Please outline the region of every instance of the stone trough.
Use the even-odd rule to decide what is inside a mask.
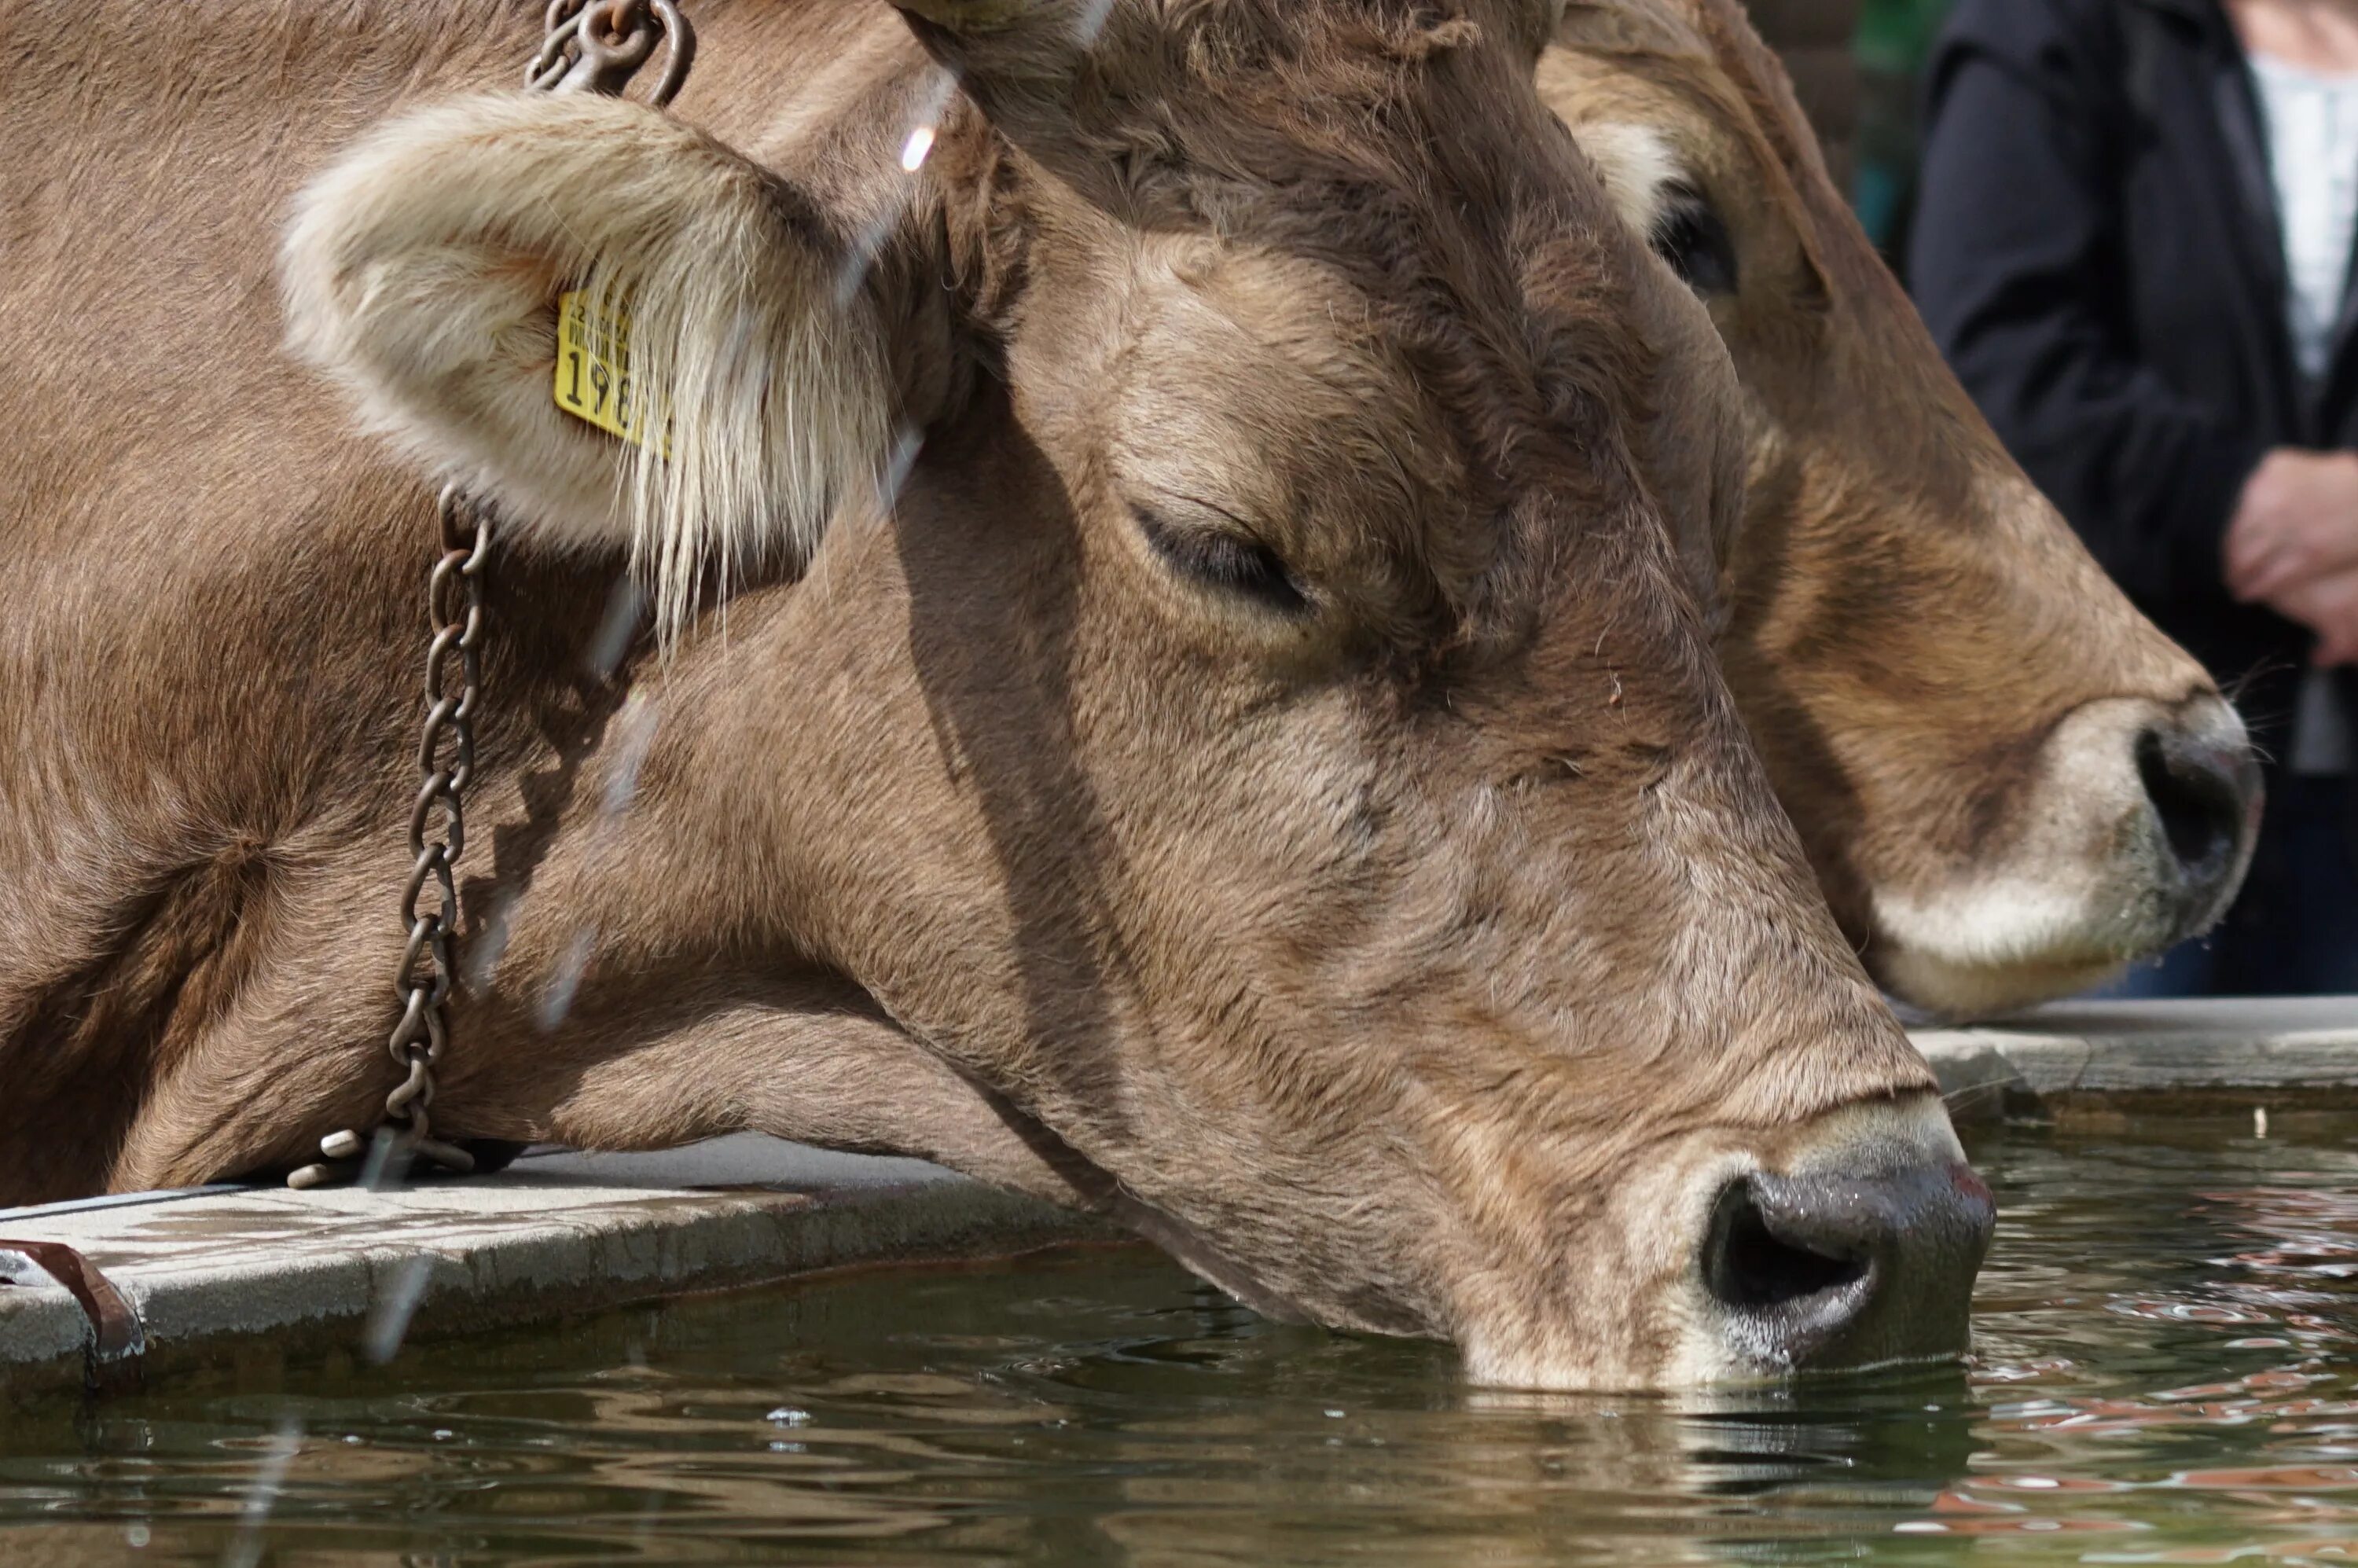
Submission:
[[[0,1402],[51,1398],[207,1368],[337,1355],[383,1359],[401,1344],[690,1292],[763,1283],[850,1266],[955,1262],[1117,1238],[1106,1225],[993,1191],[918,1162],[841,1156],[749,1136],[654,1155],[528,1154],[500,1175],[384,1192],[218,1187],[0,1211]],[[2074,1004],[2037,1011],[2007,1024],[1917,1033],[1961,1119],[2044,1114],[2066,1119],[2185,1111],[2334,1108],[2358,1102],[2358,997],[2299,1000]]]

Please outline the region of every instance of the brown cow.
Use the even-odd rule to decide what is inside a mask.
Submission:
[[[1734,615],[1721,646],[1724,669],[1837,915],[1880,981],[1909,1000],[1942,1012],[1987,1011],[2070,991],[2214,923],[2242,880],[2260,809],[2257,773],[2241,723],[2200,666],[2132,608],[2006,453],[1942,362],[1909,305],[1833,187],[1779,68],[1730,0],[1616,0],[1572,5],[1541,68],[1541,92],[1600,165],[1621,209],[1705,297],[1742,381],[1751,462],[1747,517],[1730,566]]]
[[[382,1101],[399,838],[407,815],[427,489],[351,433],[343,402],[279,351],[279,297],[258,243],[307,186],[283,266],[294,336],[407,451],[493,500],[506,523],[466,889],[476,980],[458,999],[438,1131],[641,1147],[742,1129],[937,1156],[994,1180],[1106,1205],[1247,1299],[1340,1325],[1454,1337],[1479,1377],[1555,1386],[1648,1383],[1954,1351],[1990,1216],[1916,1057],[1833,924],[1718,680],[1700,606],[1740,504],[1732,380],[1703,311],[1637,244],[1532,82],[1547,0],[1234,0],[1197,6],[928,0],[913,31],[882,5],[707,7],[704,64],[682,110],[728,142],[628,104],[480,93],[529,49],[527,7],[482,0],[305,7],[229,0],[205,31],[158,33],[146,5],[15,0],[0,22],[39,94],[7,97],[0,492],[11,500],[0,687],[7,973],[0,981],[0,1191],[16,1197],[176,1182],[292,1161]],[[574,281],[627,297],[674,457],[662,466],[551,409],[556,290]],[[600,610],[633,539],[678,609],[700,569],[734,573],[728,612],[597,674]]]

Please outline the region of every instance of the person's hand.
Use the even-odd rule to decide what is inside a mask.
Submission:
[[[2224,550],[2226,586],[2244,602],[2274,601],[2278,594],[2299,591],[2300,586],[2358,567],[2358,453],[2280,448],[2268,452],[2246,481],[2226,535]]]
[[[2311,661],[2320,667],[2358,663],[2358,568],[2305,579],[2270,597],[2266,602],[2278,612],[2312,629],[2320,639]]]

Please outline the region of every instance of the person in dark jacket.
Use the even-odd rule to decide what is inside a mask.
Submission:
[[[2358,0],[1961,0],[1928,64],[1925,153],[1909,253],[1911,291],[1942,349],[2003,439],[2136,603],[2234,690],[2269,762],[2268,809],[2246,890],[2220,932],[2123,982],[2132,995],[2358,992],[2358,855],[2353,855],[2353,757],[2358,715],[2347,665],[2358,659],[2358,307],[2349,285],[2358,192]]]

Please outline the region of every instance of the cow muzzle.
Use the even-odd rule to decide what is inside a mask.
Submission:
[[[1857,1153],[1844,1169],[1794,1173],[1758,1171],[1735,1178],[1721,1190],[1704,1236],[1698,1264],[1729,1348],[1765,1373],[1875,1366],[1953,1355],[1966,1344],[1969,1292],[1992,1236],[1996,1207],[1988,1188],[1963,1160],[1926,1160],[1917,1149],[1897,1144]]]
[[[2175,928],[2165,940],[2175,940],[2207,928],[2220,917],[2235,894],[2253,850],[2264,802],[2259,765],[2242,722],[2223,701],[2208,697],[2140,727],[2130,746],[2149,817],[2150,860],[2171,904]]]
[[[1951,1016],[1987,1014],[2090,988],[2126,965],[2211,928],[2230,904],[2250,862],[2263,804],[2259,768],[2243,722],[2224,700],[2208,691],[2177,704],[2136,697],[2100,698],[2071,711],[2049,733],[2028,775],[2010,795],[1999,835],[1974,854],[1971,873],[1928,891],[1877,890],[1873,967],[1886,986],[1922,1008]]]
[[[1688,1388],[1768,1381],[1811,1372],[1952,1360],[1968,1349],[1971,1287],[1990,1243],[1996,1216],[1991,1193],[1969,1167],[1937,1092],[1922,1087],[1849,1101],[1800,1121],[1771,1128],[1703,1128],[1666,1140],[1616,1184],[1595,1246],[1584,1245],[1540,1277],[1552,1285],[1541,1314],[1516,1311],[1514,1297],[1497,1294],[1498,1274],[1483,1275],[1488,1309],[1465,1313],[1460,1332],[1470,1376],[1480,1383],[1544,1389]]]
[[[2064,915],[2047,936],[2050,953],[2033,956],[2117,967],[2206,930],[2221,917],[2242,882],[2256,837],[2263,798],[2259,767],[2243,722],[2225,700],[2207,692],[2174,705],[2139,697],[2092,701],[2064,718],[2044,746],[2037,784],[2018,806],[2021,838],[2007,859],[2025,876],[2041,867]]]

